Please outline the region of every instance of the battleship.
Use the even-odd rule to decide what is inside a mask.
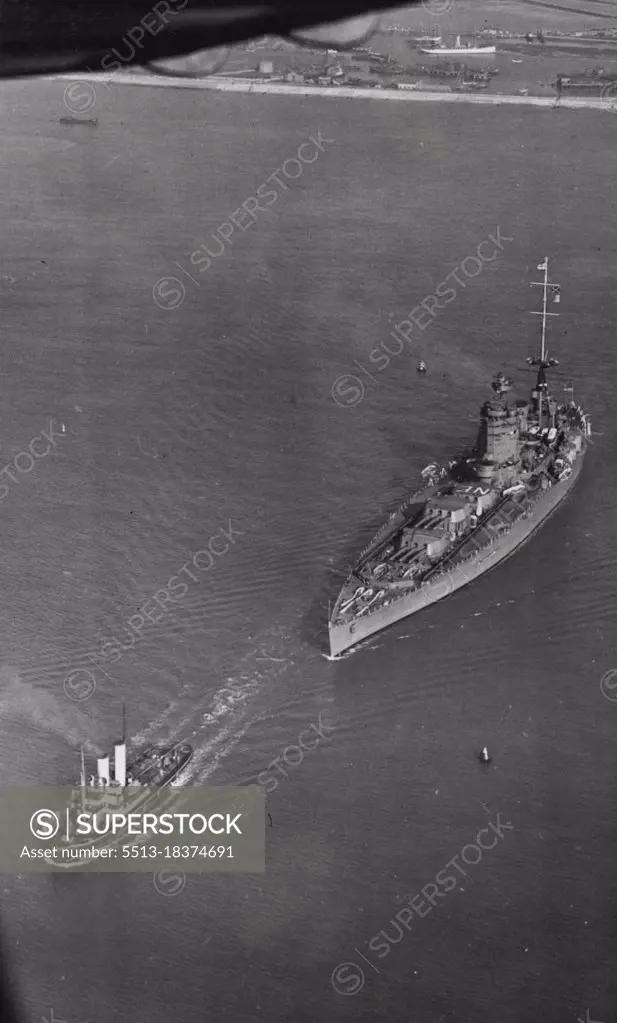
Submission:
[[[99,814],[115,812],[125,814],[143,812],[156,796],[159,790],[170,785],[188,764],[194,754],[191,744],[182,742],[171,745],[153,745],[146,748],[131,761],[127,763],[126,719],[123,707],[123,739],[114,744],[114,757],[112,770],[109,754],[97,757],[97,775],[91,775],[87,785],[83,747],[81,751],[81,774],[79,787],[73,790],[68,813],[72,817],[80,813]],[[93,848],[114,845],[114,840],[107,834],[97,834],[82,843],[74,837],[69,838],[65,835],[58,840],[59,858],[52,861],[55,866],[67,868],[84,863],[84,859]]]
[[[500,371],[492,382],[493,397],[482,405],[477,440],[471,451],[440,468],[435,462],[422,471],[423,484],[394,513],[363,552],[349,574],[333,608],[329,622],[330,656],[336,658],[372,635],[446,597],[506,559],[541,526],[571,490],[580,474],[591,433],[591,419],[573,399],[573,387],[566,387],[562,404],[550,394],[546,373],[559,363],[547,355],[546,336],[548,318],[559,314],[547,311],[549,296],[556,304],[561,298],[559,285],[548,281],[548,256],[536,269],[544,271],[544,279],[530,285],[543,288],[542,311],[531,311],[542,318],[540,356],[525,360],[537,373],[529,400],[512,400],[510,380]]]

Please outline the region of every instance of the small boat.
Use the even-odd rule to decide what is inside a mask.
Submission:
[[[69,116],[64,116],[59,118],[59,123],[65,125],[87,125],[93,127],[98,125],[98,118],[88,118]]]
[[[479,756],[480,762],[485,763],[490,763],[492,759],[489,754],[486,746],[484,746]]]
[[[427,372],[427,368],[426,363],[422,360],[417,364],[416,369],[419,374],[426,374]]]

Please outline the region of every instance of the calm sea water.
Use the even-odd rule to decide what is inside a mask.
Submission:
[[[617,706],[601,694],[600,679],[616,664],[617,554],[614,525],[616,205],[612,174],[616,118],[600,113],[248,96],[97,86],[97,128],[62,124],[64,82],[3,85],[1,185],[4,230],[1,262],[0,437],[5,465],[52,421],[66,430],[53,453],[16,479],[0,506],[3,548],[0,760],[5,781],[67,783],[77,775],[79,743],[105,747],[118,733],[120,700],[127,699],[132,743],[188,737],[198,750],[186,781],[251,781],[321,716],[334,730],[268,795],[267,868],[265,875],[196,876],[173,898],[157,893],[151,875],[3,876],[1,925],[26,1018],[95,1023],[345,1019],[467,1021],[615,1018],[615,790]],[[347,565],[432,460],[446,460],[474,437],[476,413],[495,371],[505,368],[523,394],[531,383],[523,362],[536,346],[534,267],[547,253],[563,294],[550,349],[562,361],[555,387],[572,378],[598,433],[577,489],[542,532],[508,563],[447,600],[390,630],[342,663],[325,660],[327,610]],[[240,536],[170,612],[98,679],[93,697],[77,705],[63,692],[64,677],[113,635],[229,521]],[[416,342],[379,371],[368,358],[391,328],[498,228],[511,241]],[[247,197],[318,131],[331,141],[317,160],[193,283],[190,257]],[[399,933],[391,919],[498,815],[513,826],[427,915]],[[183,279],[187,293],[176,309],[160,309],[151,290],[166,275]],[[364,381],[363,401],[345,408],[333,401],[332,384],[347,373]],[[488,770],[475,757],[485,742],[494,758]],[[417,358],[428,361],[429,377],[415,376]],[[368,943],[383,929],[395,944]]]

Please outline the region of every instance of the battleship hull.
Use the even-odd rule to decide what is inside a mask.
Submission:
[[[443,599],[491,569],[507,558],[536,531],[557,508],[571,490],[581,472],[585,451],[584,445],[572,467],[572,474],[568,479],[558,482],[537,497],[525,517],[518,519],[507,532],[492,540],[472,557],[442,572],[416,589],[401,596],[388,605],[350,622],[329,624],[330,652],[333,657],[339,656],[360,642],[432,604]],[[389,531],[390,523],[388,527],[377,534],[376,541]],[[392,521],[394,526],[399,516],[398,512]]]

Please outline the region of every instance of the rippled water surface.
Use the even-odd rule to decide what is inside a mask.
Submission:
[[[149,875],[3,876],[2,924],[26,1019],[54,1013],[67,1023],[349,1019],[403,1021],[575,1020],[578,1014],[608,1023],[615,1006],[614,929],[617,889],[614,870],[617,705],[601,693],[600,680],[615,664],[616,561],[614,505],[616,266],[613,115],[600,113],[255,96],[97,86],[97,126],[62,124],[64,82],[4,84],[0,176],[4,226],[1,263],[0,436],[5,465],[52,421],[61,433],[52,453],[16,479],[0,504],[3,550],[0,755],[5,781],[67,783],[78,775],[80,742],[93,751],[115,740],[125,698],[132,744],[186,738],[197,747],[186,781],[251,781],[321,716],[331,733],[296,766],[271,770],[265,875],[193,876],[173,899],[159,895]],[[508,563],[336,664],[325,659],[327,612],[347,565],[432,460],[447,460],[473,438],[477,411],[495,371],[506,369],[524,394],[538,326],[528,283],[545,253],[563,294],[549,349],[561,362],[556,388],[572,377],[597,431],[581,480],[551,523]],[[114,636],[128,645],[126,625],[210,540],[232,526],[234,540],[208,571],[195,571],[183,597],[97,677],[95,694],[80,704],[66,697],[62,681]],[[402,318],[499,227],[504,249],[408,349],[378,368],[369,356]],[[332,142],[286,189],[200,275],[189,257],[317,131]],[[392,918],[458,854],[455,887],[401,929]],[[464,866],[459,854],[497,816],[512,825],[476,865]],[[156,305],[152,288],[165,276],[183,281],[184,299],[174,309]],[[333,400],[334,382],[350,374],[361,380],[365,396],[353,406]],[[494,759],[487,770],[475,758],[486,742]],[[419,357],[430,365],[423,380],[413,370]]]

